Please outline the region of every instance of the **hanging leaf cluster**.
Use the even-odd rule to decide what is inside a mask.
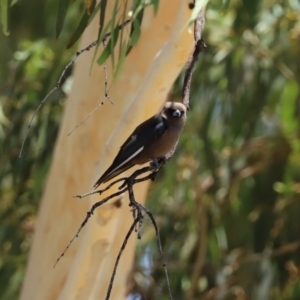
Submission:
[[[158,12],[159,0],[145,1],[146,0],[125,1],[121,3],[119,0],[115,0],[111,16],[106,10],[107,8],[107,0],[101,0],[97,5],[95,0],[86,0],[83,14],[75,30],[71,36],[67,44],[67,48],[72,47],[78,40],[84,31],[94,18],[96,15],[99,19],[99,27],[97,39],[98,43],[95,52],[96,53],[101,42],[109,31],[111,33],[106,46],[98,58],[97,63],[101,66],[110,56],[113,68],[115,72],[115,76],[119,73],[126,57],[134,46],[138,43],[141,32],[141,26],[145,9],[150,6],[153,6],[155,15]],[[61,0],[59,5],[56,22],[56,37],[59,37],[63,29],[65,20],[67,16],[68,10],[71,3],[70,0]],[[126,37],[124,33],[124,23],[131,21],[131,27],[130,32]],[[119,43],[118,55],[117,59],[115,56],[116,44]]]

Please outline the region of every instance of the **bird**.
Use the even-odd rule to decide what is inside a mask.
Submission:
[[[96,189],[99,185],[108,181],[136,165],[141,165],[148,162],[155,161],[163,158],[175,148],[179,139],[181,133],[186,121],[186,109],[185,105],[179,102],[166,102],[163,107],[159,112],[136,127],[132,133],[123,144],[111,165],[96,182],[93,188]]]

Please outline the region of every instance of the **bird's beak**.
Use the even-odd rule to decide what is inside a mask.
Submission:
[[[174,117],[181,117],[181,111],[177,109],[177,110],[174,111],[173,114]]]

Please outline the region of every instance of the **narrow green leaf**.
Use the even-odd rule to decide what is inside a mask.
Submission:
[[[124,43],[122,43],[121,51],[119,57],[119,58],[116,69],[114,76],[114,80],[117,80],[121,70],[124,64],[127,50],[127,46],[125,41]]]
[[[89,21],[89,19],[91,16],[85,9],[85,12],[81,19],[79,24],[77,28],[70,39],[68,44],[67,45],[67,49],[68,49],[73,46],[80,37],[87,26]],[[96,0],[93,0],[91,8],[91,13],[93,13],[95,6]]]
[[[112,56],[113,51],[114,53],[114,48],[116,44],[117,38],[118,40],[119,29],[119,25],[117,25],[111,34],[111,36],[109,42],[108,41],[107,45],[101,54],[97,62],[100,66],[101,65],[107,60],[110,55]],[[114,39],[112,39],[112,36],[114,36]]]
[[[137,43],[140,37],[141,33],[141,24],[140,26],[139,20],[135,19],[133,23],[133,31],[132,31],[130,44],[131,46],[135,46]]]
[[[98,64],[101,65],[107,60],[110,55],[110,48],[107,46],[106,46],[100,56],[98,60],[97,61]]]
[[[90,13],[90,17],[88,21],[88,25],[90,24],[100,9],[101,3],[98,3],[91,14]]]
[[[157,14],[159,6],[159,0],[152,0],[153,8],[154,6],[154,10],[155,16]]]
[[[92,70],[92,69],[95,59],[97,52],[98,54],[98,49],[101,44],[104,37],[104,36],[108,30],[108,28],[109,28],[111,24],[111,19],[106,25],[104,29],[100,35],[99,34],[100,29],[99,27],[98,35],[98,39],[97,46],[95,48],[94,52],[93,57],[90,68],[90,75]]]
[[[103,29],[105,19],[105,15],[107,3],[107,0],[101,0],[100,3],[101,6],[100,11],[99,29],[98,33],[98,37],[100,37],[101,34]]]
[[[108,30],[111,26],[111,19],[106,25],[99,37],[98,42],[99,46],[100,45],[105,35],[107,34]]]
[[[64,23],[65,19],[68,9],[70,1],[71,0],[59,0],[59,4],[57,17],[56,22],[56,38],[58,38],[62,30]]]
[[[120,61],[122,59],[122,55],[124,55],[126,56],[127,45],[127,41],[126,43],[123,42],[124,38],[124,27],[120,28],[121,32],[119,44],[119,55],[118,59],[117,68],[116,69],[117,69]],[[124,23],[127,17],[128,7],[128,0],[126,0],[123,6],[123,8],[121,24],[125,24]],[[115,75],[116,77],[117,70],[116,70],[115,71]],[[125,51],[125,55],[123,52]],[[124,48],[125,46],[125,49]]]
[[[116,42],[118,38],[119,30],[115,31],[116,25],[115,27],[116,21],[116,19],[118,11],[118,6],[119,0],[115,0],[115,4],[113,10],[112,18],[111,29],[112,35],[111,33],[110,44],[107,46],[110,46],[111,54],[112,66],[114,69],[114,49]]]
[[[8,26],[8,0],[1,0],[0,5],[0,18],[1,20],[2,28],[4,35],[9,35]]]
[[[133,47],[134,46],[136,45],[140,37],[141,33],[141,26],[144,14],[144,10],[141,10],[137,15],[132,24],[131,28],[130,39],[131,39],[130,42],[129,46],[127,50],[126,56],[130,53]]]

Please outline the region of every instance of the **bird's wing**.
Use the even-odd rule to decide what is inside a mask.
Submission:
[[[111,172],[114,171],[132,159],[137,155],[149,144],[164,134],[168,127],[164,119],[160,118],[154,119],[152,118],[140,124],[122,146],[114,161],[113,160],[112,168]]]
[[[96,183],[94,187],[97,187],[100,183],[105,181],[105,179],[114,172],[117,174],[121,173],[119,169],[125,169],[123,171],[133,166],[129,162],[135,157],[148,145],[160,137],[164,134],[168,127],[166,123],[164,118],[154,118],[152,117],[144,122],[138,126],[126,141],[125,141],[117,155],[112,164]]]

